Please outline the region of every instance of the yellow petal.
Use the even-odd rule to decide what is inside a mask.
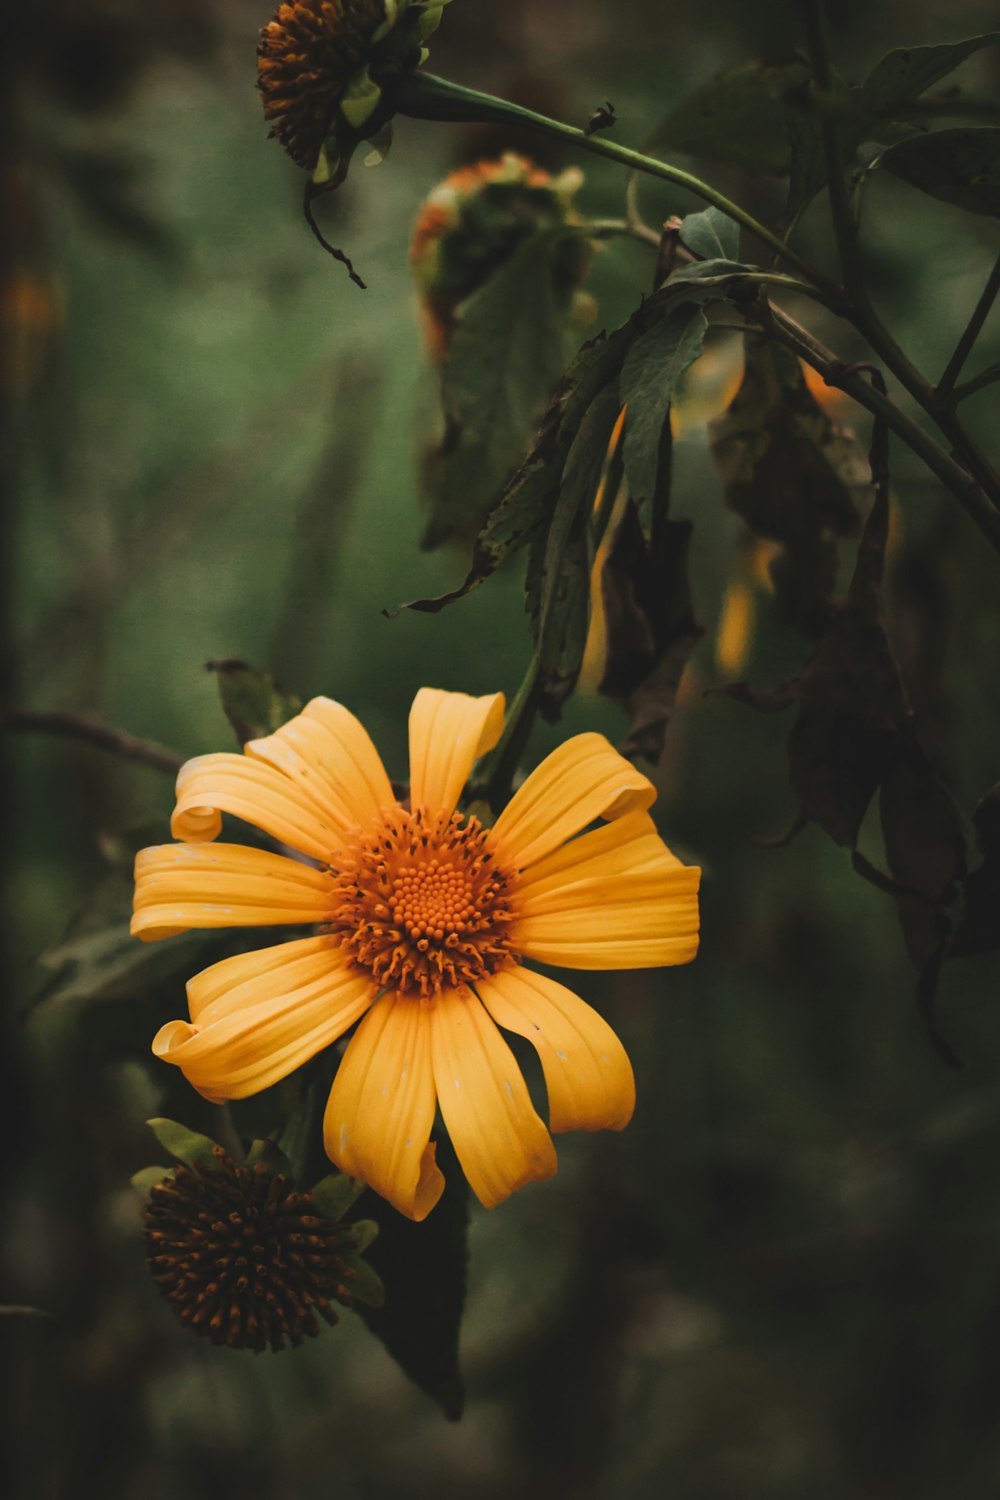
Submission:
[[[518,883],[519,907],[525,914],[550,909],[552,900],[573,902],[572,892],[579,883],[588,880],[617,880],[640,873],[663,872],[684,868],[661,839],[652,818],[645,812],[635,811],[569,841],[526,870]]]
[[[492,834],[503,845],[504,856],[522,870],[546,855],[598,818],[614,819],[632,811],[648,809],[657,796],[653,785],[600,734],[588,733],[570,738],[550,754],[527,778],[495,822]]]
[[[177,804],[170,824],[173,838],[197,843],[215,839],[222,828],[221,812],[231,813],[289,846],[325,863],[340,840],[340,829],[332,825],[298,783],[263,761],[227,752],[196,757],[185,764],[177,778]]]
[[[607,1022],[578,996],[551,978],[520,967],[510,967],[476,984],[479,995],[494,1020],[501,1026],[528,1039],[538,1052],[547,1085],[551,1128],[555,1132],[574,1130],[622,1129],[631,1118],[636,1098],[632,1068],[623,1046]]]
[[[333,1084],[324,1119],[324,1140],[328,1156],[340,1169],[364,1180],[406,1216],[419,1221],[426,1217],[441,1196],[445,1181],[435,1162],[435,1145],[428,1143],[435,1111],[427,1008],[419,1001],[389,992],[375,1004],[348,1045]]]
[[[491,1209],[527,1183],[552,1177],[558,1168],[555,1150],[547,1129],[534,1110],[524,1080],[514,1056],[480,1002],[471,992],[465,998],[455,991],[443,991],[430,1012],[434,1078],[443,1117],[457,1155],[472,1188],[483,1205]]]
[[[558,889],[539,898],[511,927],[511,938],[519,953],[543,963],[581,969],[609,969],[651,967],[680,964],[692,960],[697,952],[699,923],[698,900],[699,868],[679,866],[660,871],[644,871],[611,879],[586,879],[561,894]]]
[[[180,1067],[191,1086],[213,1101],[249,1097],[279,1081],[332,1043],[360,1017],[372,1002],[371,981],[347,967],[333,947],[305,951],[302,943],[290,943],[225,960],[207,970],[191,982],[193,1024],[178,1019],[161,1028],[153,1042],[153,1054]]]
[[[278,992],[299,991],[306,999],[328,986],[331,973],[345,969],[340,941],[334,936],[321,934],[301,939],[288,941],[228,958],[212,965],[189,980],[186,986],[190,1019],[201,1027],[266,1000]]]
[[[479,697],[423,687],[417,694],[410,712],[409,725],[411,805],[449,813],[455,808],[475,760],[496,745],[503,727],[504,695],[500,693]]]
[[[312,700],[302,712],[268,737],[251,741],[244,747],[246,755],[266,762],[292,779],[316,808],[317,816],[336,831],[340,841],[355,828],[368,826],[376,820],[381,810],[395,804],[391,784],[370,737],[355,716],[337,702],[321,697]]]
[[[210,843],[154,846],[141,851],[136,858],[134,908],[130,931],[145,940],[157,940],[194,928],[322,922],[329,919],[332,902],[332,877],[313,867],[273,853],[237,845]]]

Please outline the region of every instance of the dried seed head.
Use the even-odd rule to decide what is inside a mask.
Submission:
[[[147,1260],[153,1279],[182,1322],[216,1344],[242,1348],[282,1350],[286,1337],[294,1346],[321,1331],[316,1314],[332,1325],[338,1320],[330,1301],[350,1305],[353,1300],[349,1284],[356,1275],[337,1254],[347,1235],[346,1226],[318,1215],[310,1193],[297,1191],[287,1177],[260,1164],[253,1167],[239,1165],[217,1146],[215,1170],[180,1165],[152,1191],[144,1213]]]
[[[275,17],[261,31],[258,46],[258,83],[266,118],[273,122],[272,133],[299,166],[314,167],[350,78],[368,57],[376,30],[386,21],[385,0],[294,0],[280,5]]]

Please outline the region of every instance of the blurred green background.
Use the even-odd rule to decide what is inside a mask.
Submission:
[[[2,1322],[11,1378],[12,1497],[202,1498],[659,1496],[683,1500],[925,1500],[1000,1492],[1000,1120],[997,964],[967,958],[945,971],[940,1024],[966,1066],[950,1072],[928,1044],[891,900],[853,876],[847,856],[810,829],[785,849],[763,847],[793,821],[781,720],[702,693],[718,681],[712,646],[738,527],[724,510],[702,427],[678,445],[676,513],[695,520],[695,608],[706,627],[658,774],[661,824],[679,851],[705,866],[702,954],[691,968],[582,982],[625,1039],[637,1071],[638,1113],[624,1136],[560,1139],[560,1175],[472,1221],[464,1420],[450,1426],[350,1314],[308,1348],[274,1357],[207,1348],[181,1330],[147,1281],[132,1171],[157,1157],[142,1121],[163,1108],[167,1081],[148,1055],[149,1009],[45,1002],[24,1019],[43,953],[127,897],[127,850],[167,836],[171,778],[83,745],[34,735],[5,736],[9,1025],[2,1302],[45,1309]],[[242,657],[272,670],[291,693],[340,697],[365,721],[396,775],[404,774],[406,710],[418,685],[513,693],[529,655],[517,567],[443,615],[384,617],[382,607],[454,585],[466,568],[462,552],[419,552],[418,458],[434,416],[434,388],[407,275],[406,242],[421,199],[450,166],[510,142],[402,120],[387,164],[353,176],[322,218],[370,284],[361,294],[311,240],[300,216],[301,177],[266,135],[254,89],[255,32],[270,14],[245,0],[53,1],[36,13],[6,4],[1,167],[8,228],[2,263],[10,701],[19,707],[87,713],[186,754],[231,747],[208,658]],[[607,97],[618,107],[618,139],[639,146],[688,91],[727,63],[790,56],[802,42],[795,5],[658,5],[651,0],[455,0],[433,45],[433,70],[581,123]],[[925,734],[967,812],[999,776],[997,561],[913,457],[897,453],[893,487],[902,519],[889,588],[894,633]],[[872,188],[863,239],[877,297],[909,352],[933,375],[943,366],[997,251],[997,227],[882,180]],[[832,8],[838,64],[852,81],[890,45],[958,39],[996,22],[992,3],[842,3]],[[631,312],[652,273],[644,247],[618,244],[601,254],[590,282],[607,327]],[[764,610],[747,673],[767,684],[795,669],[807,648],[778,630]],[[622,719],[600,699],[580,695],[560,728],[537,732],[529,759],[583,726],[623,737]],[[780,187],[707,162],[694,165],[763,217],[780,212]],[[596,217],[621,213],[622,175],[587,158],[580,207]],[[825,207],[816,205],[801,231],[809,255],[832,265]],[[962,77],[977,97],[997,96],[998,57],[984,52]],[[697,206],[654,185],[642,192],[649,221]],[[969,404],[970,425],[990,434],[997,388]],[[1000,319],[992,319],[975,365],[1000,357]],[[843,329],[813,323],[850,358]]]

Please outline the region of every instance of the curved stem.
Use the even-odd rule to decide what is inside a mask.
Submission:
[[[617,235],[633,239],[659,249],[660,235],[648,226],[635,223],[630,219],[615,219],[614,218],[585,221],[580,227],[587,238],[608,238]]]
[[[176,774],[184,763],[184,757],[154,742],[140,739],[124,731],[84,717],[66,713],[25,710],[11,710],[0,713],[0,729],[16,732],[43,733],[85,741],[125,758],[142,763],[169,774]]]
[[[491,95],[421,71],[402,76],[394,85],[392,104],[398,113],[416,118],[501,123],[525,127],[690,191],[744,227],[802,275],[809,284],[836,298],[839,288],[807,264],[800,256],[757,219],[696,176],[597,134],[587,135],[585,131]]]

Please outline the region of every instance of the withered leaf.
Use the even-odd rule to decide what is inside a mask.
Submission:
[[[862,820],[873,795],[892,764],[910,717],[909,705],[883,624],[880,586],[887,526],[887,495],[880,491],[871,509],[859,546],[854,576],[847,597],[828,604],[826,626],[809,661],[797,678],[768,694],[739,685],[728,690],[731,695],[765,709],[778,710],[798,701],[799,713],[788,739],[790,778],[799,799],[802,816],[820,825],[839,845],[854,849]]]
[[[635,505],[630,499],[602,571],[601,582],[607,629],[607,660],[599,690],[619,702],[631,718],[631,730],[621,752],[630,757],[641,756],[655,763],[660,757],[683,669],[702,631],[694,620],[688,574],[688,557],[692,523],[663,521],[647,541]]]
[[[851,535],[857,528],[857,502],[870,491],[871,474],[868,459],[851,431],[830,419],[808,389],[801,364],[790,350],[756,334],[747,338],[743,382],[726,412],[709,426],[712,451],[723,482],[727,502],[756,535],[781,543],[783,550],[771,568],[778,605],[785,620],[810,634],[820,635],[829,617],[837,571],[836,537]]]
[[[281,691],[271,675],[237,659],[222,659],[206,662],[206,670],[216,673],[222,706],[240,745],[272,733],[293,716],[301,706],[297,699]]]

